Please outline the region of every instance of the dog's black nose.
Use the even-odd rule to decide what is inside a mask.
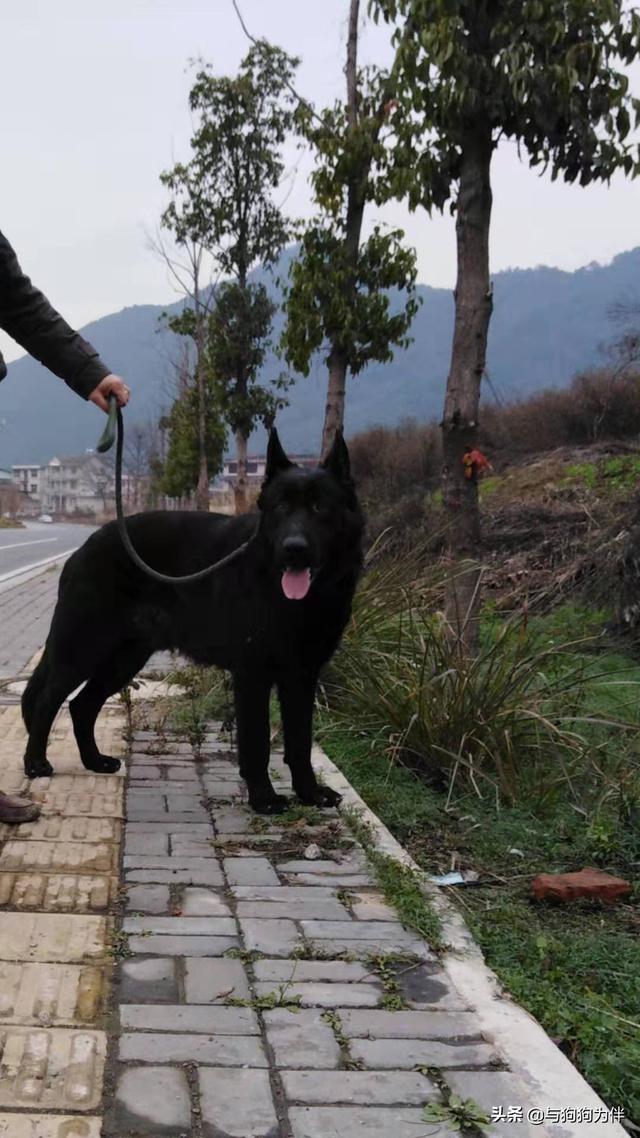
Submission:
[[[309,547],[306,539],[302,536],[289,536],[283,542],[283,550],[288,563],[291,567],[295,567],[299,566],[304,567],[308,566],[309,552]]]

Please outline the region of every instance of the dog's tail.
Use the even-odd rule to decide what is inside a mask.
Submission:
[[[31,725],[36,707],[37,701],[47,680],[48,672],[47,652],[46,647],[37,666],[29,679],[21,701],[23,719],[28,732],[31,730]]]

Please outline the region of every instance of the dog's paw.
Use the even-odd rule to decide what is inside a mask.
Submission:
[[[267,796],[254,796],[249,798],[249,805],[255,813],[266,815],[275,815],[284,813],[288,809],[289,801],[285,796],[275,794]]]
[[[50,777],[54,775],[54,769],[46,758],[32,759],[25,757],[24,764],[25,774],[27,778],[32,779]]]
[[[296,795],[301,804],[314,806],[322,808],[330,808],[337,807],[343,798],[340,794],[329,787],[319,784],[308,790],[302,790],[296,789]]]
[[[117,772],[121,766],[121,760],[107,755],[100,754],[94,757],[81,760],[85,768],[93,773],[106,774],[112,774]]]

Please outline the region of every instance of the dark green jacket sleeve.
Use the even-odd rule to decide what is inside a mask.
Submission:
[[[39,290],[35,288],[22,270],[13,249],[0,231],[0,327],[31,355],[62,379],[78,394],[86,399],[110,370],[103,362],[94,348],[69,326]],[[0,380],[6,375],[6,368],[0,354]]]

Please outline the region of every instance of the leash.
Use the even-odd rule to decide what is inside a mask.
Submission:
[[[109,408],[107,422],[96,448],[99,453],[106,453],[116,440],[115,477],[115,492],[117,523],[120,536],[126,550],[135,565],[152,579],[160,583],[173,585],[193,583],[202,580],[235,560],[247,550],[257,536],[257,527],[251,537],[232,552],[211,565],[199,571],[182,576],[171,576],[155,570],[142,559],[133,546],[126,525],[122,500],[122,476],[124,433],[123,415],[115,397],[112,394],[109,398]]]

